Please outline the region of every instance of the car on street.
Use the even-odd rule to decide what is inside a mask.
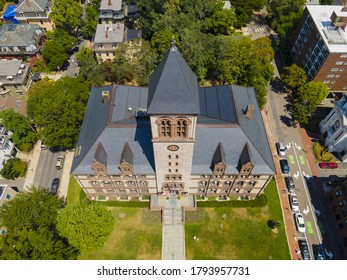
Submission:
[[[280,141],[281,142],[276,143],[276,145],[277,151],[279,156],[284,157],[285,157],[286,153],[286,151],[285,153],[286,147],[285,148],[284,143]]]
[[[299,212],[299,206],[297,196],[294,194],[290,194],[289,197],[291,207],[292,211],[297,212]]]
[[[308,247],[307,241],[305,240],[299,240],[298,242],[302,257],[305,260],[309,260],[311,259],[310,254]]]
[[[302,214],[298,212],[299,213],[295,213],[295,221],[298,232],[303,233],[307,232],[306,231],[306,229],[304,219]]]
[[[52,182],[51,188],[51,192],[55,194],[57,193],[60,181],[59,178],[54,178]]]
[[[287,160],[285,159],[281,159],[280,162],[281,169],[283,173],[288,174],[289,172],[289,165]]]
[[[286,178],[285,176],[285,183],[288,191],[292,193],[293,191],[294,193],[295,187],[294,182],[292,177],[291,176],[287,176]]]
[[[325,256],[324,251],[322,245],[323,244],[312,244],[314,259],[317,260],[325,260]]]
[[[63,156],[59,156],[57,159],[56,165],[56,169],[61,170],[63,167],[64,162],[64,158]]]
[[[321,168],[324,169],[336,169],[338,168],[338,164],[333,162],[321,162],[317,165]]]

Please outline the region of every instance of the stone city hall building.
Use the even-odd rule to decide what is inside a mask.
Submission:
[[[231,85],[207,87],[198,87],[197,77],[192,71],[174,44],[172,46],[151,76],[148,88],[117,85],[93,88],[91,90],[72,168],[72,173],[89,198],[93,200],[116,200],[147,199],[151,196],[159,197],[174,194],[190,198],[194,201],[195,196],[214,196],[221,200],[227,200],[230,196],[251,199],[257,197],[263,190],[275,172],[275,168],[257,101],[254,88]]]

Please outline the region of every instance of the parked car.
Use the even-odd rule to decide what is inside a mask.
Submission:
[[[292,177],[291,176],[287,176],[286,178],[285,176],[285,183],[288,191],[290,192],[294,192],[295,188],[294,182]]]
[[[51,192],[56,194],[57,193],[60,181],[59,178],[54,178],[54,179],[51,186]]]
[[[294,212],[299,212],[299,206],[297,196],[294,194],[290,194],[289,197],[291,208]]]
[[[298,242],[302,257],[305,260],[309,260],[311,259],[308,247],[307,241],[305,240],[299,240]]]
[[[281,142],[276,143],[277,151],[279,156],[284,157],[286,154],[285,149],[286,151],[286,147],[285,147],[283,142],[279,141]]]
[[[285,159],[281,159],[280,162],[281,169],[283,173],[288,174],[289,172],[289,165],[287,160]]]
[[[63,156],[59,156],[57,159],[56,166],[57,169],[59,170],[63,168],[64,158]]]
[[[313,252],[315,261],[316,260],[325,260],[325,256],[324,251],[322,245],[323,244],[312,244]]]
[[[295,213],[295,221],[298,232],[303,233],[307,232],[306,231],[306,229],[304,219],[302,214],[300,213]]]
[[[336,169],[338,168],[338,164],[333,162],[321,162],[318,164],[320,168],[325,169]]]

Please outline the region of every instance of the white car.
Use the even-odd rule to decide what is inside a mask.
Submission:
[[[303,233],[307,232],[306,231],[306,229],[304,219],[302,214],[300,213],[296,213],[295,215],[295,219],[296,225],[298,232]]]
[[[297,212],[299,212],[299,206],[297,196],[294,194],[290,194],[289,197],[291,207],[292,211]]]

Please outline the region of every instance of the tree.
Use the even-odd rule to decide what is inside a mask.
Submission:
[[[56,229],[56,220],[59,212],[64,204],[63,199],[43,189],[33,188],[28,191],[17,194],[15,198],[3,204],[0,208],[0,226],[6,228],[6,234],[0,238],[0,259],[7,260],[45,260],[68,259],[76,259],[78,254],[78,250],[70,245],[67,239],[60,236]]]
[[[332,5],[333,4],[333,0],[321,0],[320,3],[320,5]]]
[[[77,1],[65,0],[54,0],[52,6],[52,11],[50,15],[51,18],[54,22],[56,27],[59,28],[63,29],[71,33],[73,32],[78,25],[79,24],[82,12],[82,8]]]
[[[80,127],[82,123],[89,92],[89,84],[80,78],[63,77],[55,82],[49,83],[45,81],[37,83],[35,87],[30,88],[28,95],[28,114],[40,131],[45,140],[45,144],[49,146],[65,148],[73,148],[77,142],[79,134]],[[39,88],[42,82],[44,89]]]
[[[98,22],[99,13],[98,8],[97,6],[89,5],[87,5],[86,8],[86,19],[82,19],[81,22],[81,34],[82,34],[84,38],[92,40],[91,39],[93,38]]]
[[[27,166],[26,162],[23,161],[18,158],[11,158],[7,160],[0,172],[0,175],[5,178],[8,179],[14,179],[20,177],[24,177],[26,172]]]
[[[246,24],[248,22],[249,22],[253,15],[253,10],[258,10],[262,8],[265,4],[266,0],[250,0],[246,1],[242,0],[230,0],[231,6],[235,8],[235,12],[237,21],[235,25],[236,28],[240,28]]]
[[[71,244],[82,251],[97,248],[102,246],[109,236],[113,228],[114,220],[112,214],[104,207],[102,205],[85,200],[82,200],[81,202],[69,204],[59,213],[57,227],[59,234],[66,237]]]
[[[306,71],[295,64],[290,65],[292,66],[287,66],[283,68],[283,73],[282,71],[281,78],[282,80],[291,91],[295,91],[299,88],[303,86],[307,81]]]
[[[294,96],[294,103],[293,105],[294,109],[293,116],[299,123],[306,124],[311,113],[315,111],[318,105],[325,99],[329,92],[328,88],[325,84],[321,82],[312,81],[306,84],[305,84],[298,89]]]
[[[37,137],[36,133],[32,127],[29,123],[27,118],[12,109],[10,109],[0,112],[1,122],[5,128],[9,130],[13,133],[11,137],[12,142],[16,145],[18,149],[25,151],[30,150],[33,145],[36,141]]]
[[[84,80],[88,81],[91,85],[92,86],[101,86],[105,81],[105,69],[103,64],[98,64],[97,60],[96,60],[94,51],[88,48],[84,47],[82,47],[80,51],[76,54],[76,58],[80,67],[79,73],[79,77],[80,77]]]

